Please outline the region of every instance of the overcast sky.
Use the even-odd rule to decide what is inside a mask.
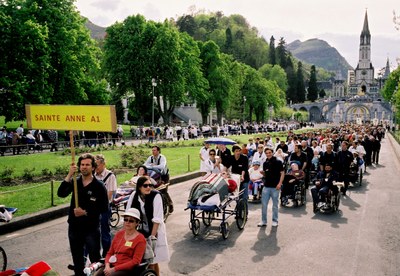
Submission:
[[[362,29],[366,8],[368,13],[369,28],[371,33],[372,55],[372,62],[376,71],[385,66],[388,57],[392,67],[397,67],[396,58],[400,58],[400,32],[395,29],[393,21],[393,9],[400,15],[400,0],[337,0],[333,1],[323,0],[178,0],[77,0],[76,5],[81,14],[89,18],[93,23],[105,27],[109,26],[117,21],[122,22],[128,15],[142,14],[149,20],[162,21],[167,18],[176,18],[184,14],[190,14],[189,8],[195,6],[196,10],[214,11],[222,11],[224,15],[239,14],[243,15],[251,25],[257,28],[260,34],[268,41],[272,34],[278,40],[283,36],[288,44],[297,39],[304,41],[311,38],[318,38],[326,41],[343,55],[352,67],[356,67],[358,60],[359,38]]]

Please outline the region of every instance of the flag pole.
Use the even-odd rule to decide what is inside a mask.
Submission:
[[[74,141],[73,132],[74,131],[70,130],[70,147],[71,151],[72,165],[76,164],[75,163],[75,154]],[[79,207],[78,200],[78,192],[77,185],[76,172],[74,172],[73,179],[74,190],[75,208],[77,208]]]

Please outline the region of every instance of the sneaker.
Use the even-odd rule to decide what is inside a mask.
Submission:
[[[274,221],[272,223],[272,227],[277,227],[278,226],[278,222]]]
[[[265,223],[261,222],[256,225],[259,227],[266,227],[267,225],[267,223]]]

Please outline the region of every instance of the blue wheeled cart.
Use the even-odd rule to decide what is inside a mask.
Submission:
[[[218,206],[216,205],[209,206],[205,205],[194,205],[189,202],[188,206],[185,210],[190,209],[190,216],[189,227],[194,235],[197,236],[200,232],[200,218],[206,228],[211,225],[213,221],[220,221],[219,231],[221,232],[224,239],[227,239],[229,235],[229,225],[227,221],[231,216],[235,217],[237,226],[239,230],[243,230],[247,221],[248,208],[247,204],[241,196],[245,190],[242,190],[236,194],[228,194],[225,198]]]

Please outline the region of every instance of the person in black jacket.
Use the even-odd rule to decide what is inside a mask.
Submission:
[[[381,144],[380,140],[376,138],[373,136],[371,136],[372,152],[372,163],[378,164],[379,160],[379,153],[381,148]]]
[[[240,146],[236,145],[233,145],[232,149],[233,153],[230,157],[229,161],[226,166],[228,170],[230,167],[233,174],[239,174],[240,176],[240,185],[239,190],[245,189],[241,197],[245,200],[246,204],[248,200],[248,184],[250,180],[248,169],[248,164],[249,162],[247,156],[241,154],[241,150]]]
[[[58,196],[64,198],[72,193],[68,219],[69,228],[68,233],[70,248],[74,265],[74,271],[76,276],[84,276],[83,270],[85,265],[84,252],[88,252],[91,262],[96,262],[100,260],[100,214],[108,211],[108,200],[106,188],[103,183],[95,178],[93,174],[96,166],[95,159],[93,155],[87,153],[80,156],[78,160],[78,165],[72,164],[68,174],[58,189]],[[75,205],[75,195],[72,178],[78,167],[81,175],[77,180],[77,185],[78,203],[79,207]]]
[[[350,175],[349,177],[350,169],[350,165],[354,158],[353,159],[353,155],[348,149],[348,142],[344,141],[343,141],[341,145],[341,149],[342,150],[337,153],[337,159],[338,163],[337,164],[337,168],[339,175],[339,179],[344,182],[344,186],[342,190],[343,195],[346,195],[346,192],[348,188],[350,181]]]
[[[317,176],[317,179],[315,183],[316,184],[311,190],[312,197],[313,199],[313,211],[316,212],[318,203],[324,201],[327,194],[328,194],[329,190],[331,190],[336,194],[338,193],[336,186],[332,185],[335,180],[336,182],[338,178],[338,174],[333,170],[331,169],[333,168],[332,163],[327,162],[324,167],[324,171],[320,171]]]
[[[320,154],[319,162],[320,166],[320,171],[324,171],[325,164],[329,163],[331,164],[333,169],[336,170],[337,166],[337,155],[333,150],[333,145],[331,144],[327,144],[326,147],[326,151],[324,152],[321,151]]]

